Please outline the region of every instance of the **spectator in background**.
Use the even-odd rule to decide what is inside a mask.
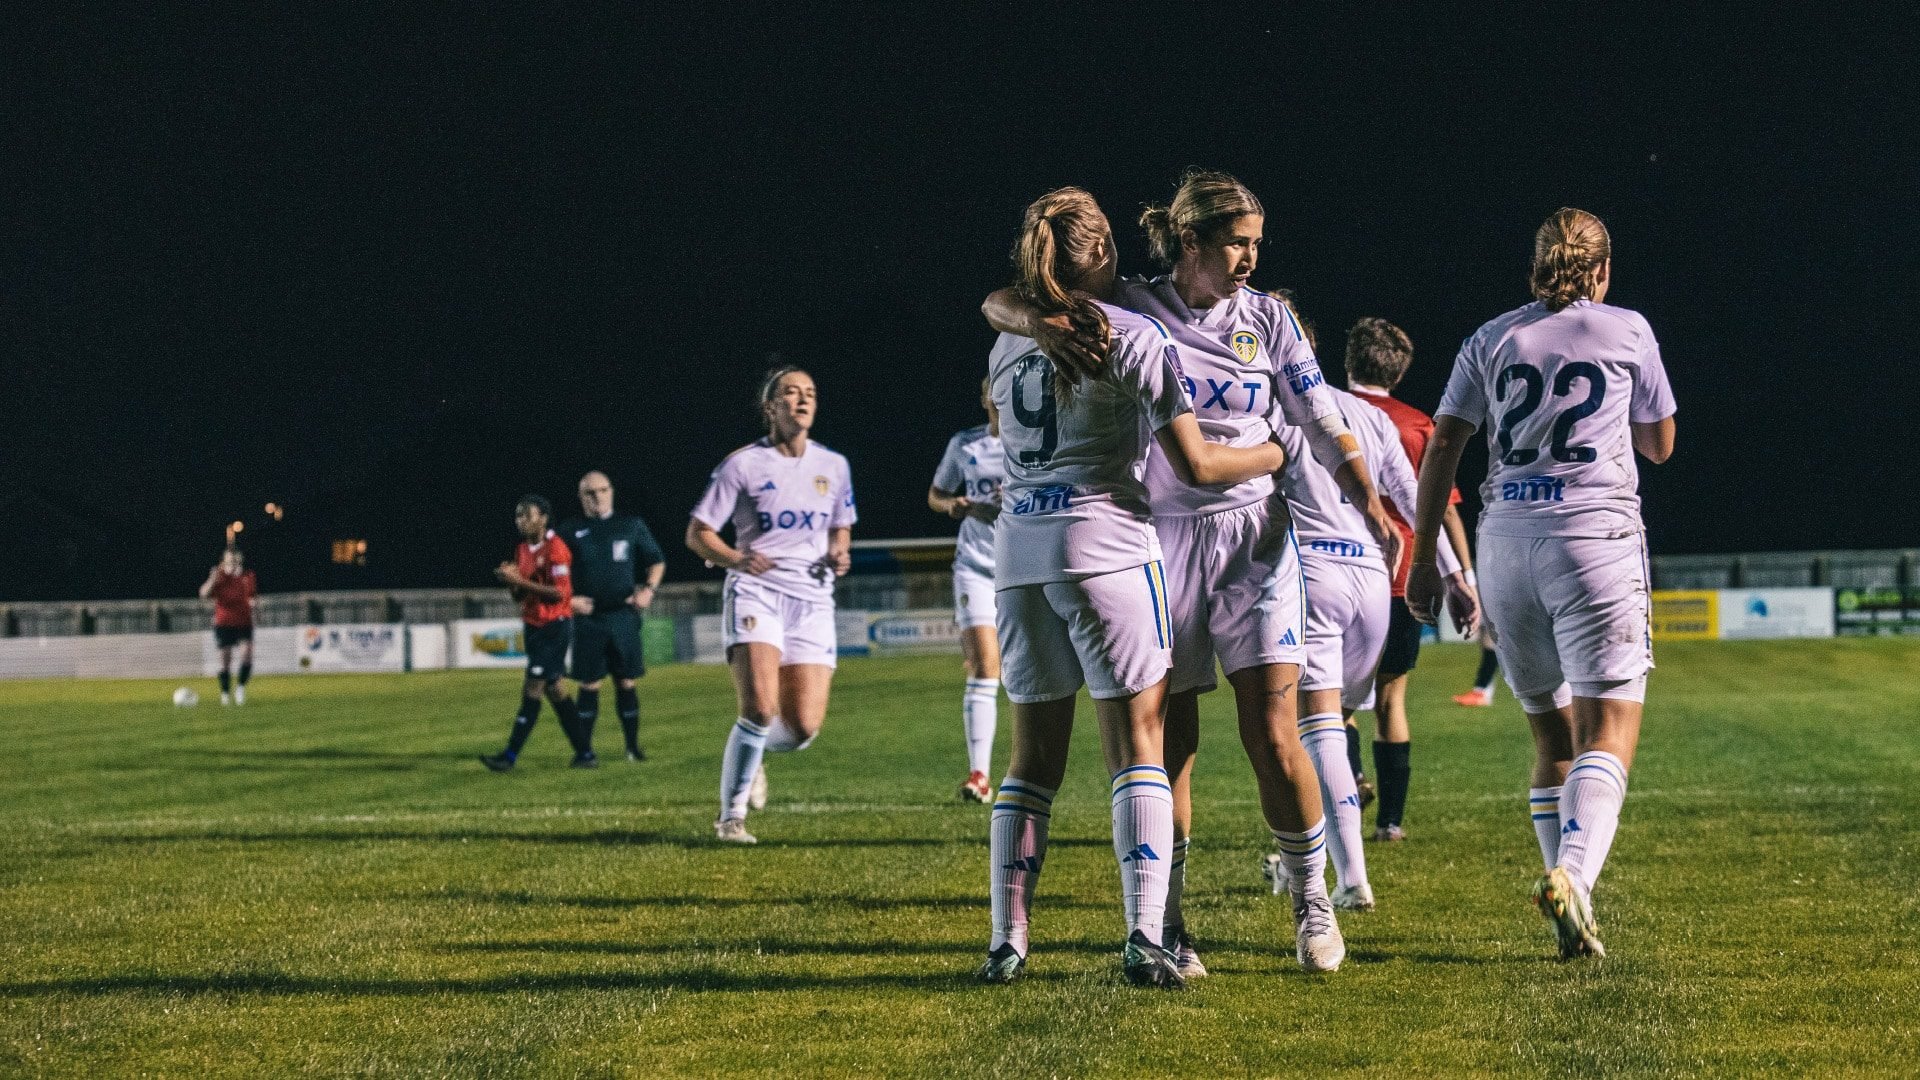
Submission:
[[[641,634],[642,613],[650,607],[665,570],[664,555],[646,523],[639,516],[614,514],[614,490],[606,474],[593,470],[580,479],[578,491],[583,517],[564,522],[558,531],[573,553],[573,596],[574,632],[571,676],[578,684],[577,704],[581,741],[590,756],[601,687],[609,672],[615,681],[617,706],[628,762],[644,761],[646,755],[638,740],[639,714],[636,680],[645,673]]]
[[[257,581],[254,572],[244,568],[244,556],[238,548],[229,547],[198,590],[198,596],[214,602],[213,628],[221,664],[218,675],[221,705],[244,704],[252,669],[254,612],[257,602]],[[237,682],[233,678],[232,659],[236,647],[241,653]]]

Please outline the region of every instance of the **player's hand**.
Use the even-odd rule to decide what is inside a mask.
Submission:
[[[649,609],[656,595],[656,589],[650,585],[642,585],[637,587],[630,601],[632,607],[639,611],[645,611]]]
[[[517,567],[514,563],[502,561],[494,570],[494,575],[498,581],[512,585],[519,584],[519,575]]]
[[[1463,573],[1457,573],[1448,577],[1445,582],[1447,608],[1455,629],[1466,639],[1473,639],[1477,635],[1481,613],[1477,592],[1472,584],[1468,583]]]
[[[835,576],[840,577],[846,576],[850,572],[851,564],[850,550],[829,551],[826,558],[826,562],[831,568]]]
[[[1376,505],[1367,514],[1368,528],[1380,549],[1390,577],[1397,572],[1404,549],[1404,543],[1400,533],[1386,513]]]
[[[986,502],[974,502],[969,509],[969,517],[991,524],[1000,516],[1001,508],[998,504]]]
[[[971,500],[964,496],[956,496],[949,503],[947,513],[949,517],[955,520],[962,520],[967,517],[974,505]]]
[[[773,569],[775,565],[772,560],[756,552],[743,552],[741,558],[731,567],[734,571],[752,576],[759,576]]]
[[[1407,584],[1405,601],[1411,615],[1422,624],[1435,625],[1437,621],[1438,608],[1444,589],[1436,563],[1428,562],[1416,562],[1411,567]]]
[[[590,597],[576,596],[571,598],[570,606],[574,615],[589,615],[593,613],[594,607],[593,601]]]
[[[1054,364],[1063,369],[1074,380],[1098,377],[1105,368],[1109,346],[1108,339],[1087,334],[1076,328],[1068,313],[1057,313],[1039,318],[1035,324],[1033,337],[1036,343]]]

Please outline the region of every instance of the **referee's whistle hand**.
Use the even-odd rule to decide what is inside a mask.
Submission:
[[[594,603],[591,598],[577,595],[571,598],[571,611],[577,615],[588,615],[593,613]]]

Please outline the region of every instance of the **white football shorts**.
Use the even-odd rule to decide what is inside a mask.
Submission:
[[[956,566],[953,571],[953,583],[956,624],[963,628],[996,625],[996,593],[992,576]]]
[[[1002,666],[1002,683],[1010,700],[1018,704],[1050,701],[1073,696],[1084,683],[1094,699],[1125,698],[1151,687],[1166,676],[1171,662],[1171,635],[1162,565],[1156,562],[1079,580],[1012,587],[997,594],[997,624]]]
[[[1564,684],[1604,684],[1635,680],[1653,667],[1650,631],[1649,575],[1643,535],[1609,538],[1536,538],[1481,533],[1478,553],[1481,601],[1496,633],[1495,649],[1506,680],[1518,698],[1548,694]]]
[[[1302,691],[1341,689],[1342,709],[1355,710],[1370,707],[1375,674],[1384,646],[1391,613],[1391,583],[1383,563],[1375,559],[1370,567],[1339,560],[1316,558],[1310,551],[1302,560],[1307,597],[1305,662],[1300,683]]]
[[[730,657],[733,646],[757,642],[781,649],[781,666],[808,664],[832,667],[837,666],[837,640],[832,596],[817,600],[794,597],[746,575],[729,573],[724,582],[722,620],[724,645]]]
[[[1270,500],[1216,514],[1154,518],[1171,592],[1174,645],[1170,693],[1216,688],[1215,658],[1228,674],[1269,663],[1304,663],[1304,599],[1298,549],[1284,504],[1277,496]]]

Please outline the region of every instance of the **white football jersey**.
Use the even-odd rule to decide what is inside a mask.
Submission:
[[[1181,300],[1169,275],[1149,281],[1132,277],[1116,283],[1115,302],[1163,322],[1180,345],[1180,374],[1203,435],[1211,441],[1245,448],[1267,440],[1274,426],[1303,426],[1337,411],[1315,357],[1291,311],[1281,301],[1246,287],[1208,309],[1193,311]],[[1155,453],[1148,464],[1148,484],[1154,516],[1210,514],[1259,502],[1273,492],[1273,478],[1263,475],[1233,486],[1196,488],[1183,483],[1162,455]]]
[[[802,599],[831,598],[836,577],[826,561],[829,529],[853,526],[857,517],[848,459],[810,439],[802,455],[789,458],[764,438],[731,454],[713,473],[707,490],[692,512],[692,517],[717,531],[732,522],[735,548],[758,553],[773,561],[775,567],[754,579],[771,588]]]
[[[1613,537],[1642,531],[1630,423],[1656,422],[1677,411],[1653,332],[1640,313],[1582,299],[1555,313],[1536,301],[1482,325],[1461,347],[1437,415],[1452,415],[1486,430],[1490,448],[1489,474],[1481,490],[1484,508],[1479,527],[1483,532],[1527,537]]]
[[[1364,513],[1347,499],[1331,473],[1313,458],[1302,430],[1296,427],[1282,427],[1277,434],[1289,458],[1280,481],[1292,515],[1302,557],[1353,563],[1388,572],[1383,556],[1366,523]],[[1408,520],[1413,519],[1417,489],[1417,477],[1391,418],[1383,411],[1339,388],[1327,388],[1365,456],[1376,491]],[[1441,574],[1449,576],[1461,568],[1450,543],[1442,542],[1438,552]]]
[[[1001,488],[1004,478],[1003,452],[1000,438],[985,424],[956,434],[949,442],[933,479],[932,486],[942,492],[962,495],[977,504],[999,505]],[[954,566],[991,577],[993,573],[994,524],[968,515],[960,523]]]
[[[1177,377],[1178,348],[1165,328],[1149,317],[1102,304],[1113,330],[1109,366],[1099,380],[1081,382],[1065,400],[1055,398],[1052,364],[1031,339],[1002,333],[989,358],[991,395],[999,411],[1005,468],[1001,515],[996,528],[995,579],[997,589],[1081,578],[1138,567],[1161,556],[1150,518],[1144,472],[1154,433],[1191,408]]]

